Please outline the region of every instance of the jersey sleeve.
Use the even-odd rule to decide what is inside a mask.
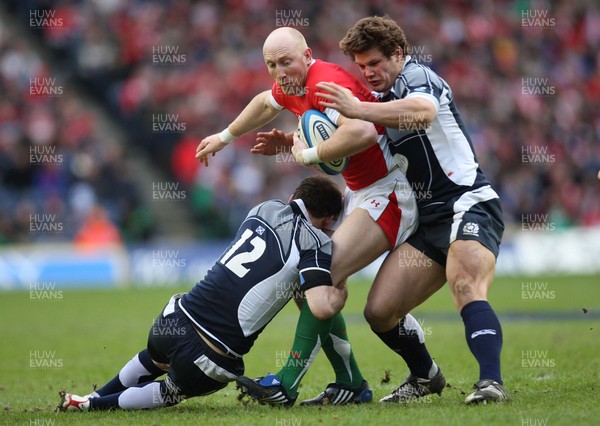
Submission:
[[[442,95],[443,87],[438,84],[433,74],[429,69],[419,66],[413,66],[402,75],[402,79],[407,93],[403,98],[418,97],[425,98],[434,104],[437,113],[440,106],[440,99]],[[397,85],[401,82],[397,81]]]
[[[331,265],[331,241],[324,246],[314,249],[302,250],[300,253],[300,261],[298,265],[300,280],[300,287],[303,291],[319,286],[331,286],[332,284],[330,269]]]
[[[280,110],[284,109],[283,102],[283,94],[276,81],[275,83],[274,81],[269,98],[269,102],[275,109]]]

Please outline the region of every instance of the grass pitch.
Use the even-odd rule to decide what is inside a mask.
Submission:
[[[116,374],[124,363],[145,346],[148,330],[170,295],[183,289],[168,288],[103,290],[56,290],[52,293],[9,292],[0,294],[0,313],[2,321],[0,392],[0,424],[43,425],[83,424],[174,425],[200,424],[221,425],[267,425],[282,426],[338,423],[346,425],[382,425],[402,423],[414,425],[468,425],[475,424],[529,426],[597,424],[600,413],[598,394],[600,358],[600,276],[590,277],[539,277],[535,279],[518,277],[496,278],[489,297],[502,322],[504,337],[502,360],[505,385],[512,397],[510,403],[485,406],[463,406],[462,401],[478,377],[477,365],[466,345],[461,318],[454,310],[448,289],[444,289],[413,313],[424,329],[430,351],[443,370],[449,384],[440,398],[436,395],[406,406],[384,405],[375,402],[362,406],[278,409],[238,401],[234,383],[212,396],[191,399],[178,406],[160,410],[128,412],[54,413],[60,389],[82,394],[89,392],[93,384],[101,385]],[[375,401],[392,391],[407,373],[405,364],[371,333],[361,314],[369,284],[354,280],[350,285],[350,297],[344,312],[357,359],[373,390]],[[279,370],[290,348],[298,313],[290,303],[268,326],[246,358],[246,374],[252,377]],[[320,354],[301,384],[299,400],[315,396],[334,378],[324,355]],[[386,382],[386,370],[391,378]]]

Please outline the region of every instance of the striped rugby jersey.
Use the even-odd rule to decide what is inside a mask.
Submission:
[[[254,207],[241,225],[233,241],[203,279],[180,299],[180,307],[201,332],[225,352],[240,357],[248,352],[261,331],[284,306],[293,297],[301,291],[322,285],[331,285],[330,267],[331,263],[332,245],[330,238],[311,224],[307,211],[302,200],[294,200],[287,204],[280,201],[271,200]]]
[[[412,123],[405,124],[400,123],[399,128],[386,128],[390,149],[396,161],[412,186],[418,204],[420,223],[434,223],[453,212],[454,207],[463,207],[498,197],[480,168],[471,140],[454,101],[452,91],[448,84],[428,67],[421,64],[407,55],[405,64],[394,85],[388,93],[378,95],[381,102],[413,97],[422,97],[429,100],[435,105],[437,113],[432,123],[426,126]],[[460,200],[460,206],[453,204]]]

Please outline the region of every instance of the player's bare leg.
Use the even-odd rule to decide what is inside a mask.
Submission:
[[[358,207],[346,218],[332,236],[334,250],[333,251],[331,272],[334,285],[336,285],[344,280],[351,275],[369,264],[391,248],[390,243],[381,227],[372,219],[368,212]]]
[[[420,325],[409,312],[442,287],[445,282],[445,273],[444,268],[407,243],[403,243],[386,257],[371,288],[365,309],[365,316],[375,334],[389,347],[403,358],[410,370],[410,374],[400,386],[389,395],[381,399],[380,402],[406,403],[433,393],[441,394],[446,382],[442,373],[431,357],[425,345],[424,334]]]
[[[465,403],[487,403],[487,401],[504,401],[508,399],[508,395],[502,386],[502,382],[500,366],[500,355],[502,344],[502,330],[498,319],[487,300],[487,293],[493,279],[495,268],[495,258],[491,251],[476,241],[457,240],[450,245],[447,262],[447,274],[455,305],[460,312],[464,322],[467,342],[471,351],[479,364],[480,370],[479,380],[473,387],[477,390],[465,399]]]
[[[487,293],[491,285],[494,276],[495,268],[495,258],[491,251],[490,251],[477,241],[461,240],[456,240],[450,246],[447,261],[447,266],[446,270],[449,284],[455,305],[459,311],[467,304],[474,301],[487,300]]]
[[[387,256],[378,272],[370,290],[364,312],[366,319],[374,332],[379,333],[387,331],[398,325],[399,321],[413,309],[421,304],[442,287],[446,281],[444,268],[440,265],[407,243],[403,243]]]

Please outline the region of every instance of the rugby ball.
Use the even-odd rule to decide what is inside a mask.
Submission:
[[[324,114],[317,110],[309,110],[303,113],[299,121],[298,130],[299,138],[306,143],[308,147],[316,147],[321,143],[331,137],[338,127]],[[330,162],[320,162],[314,165],[319,170],[329,175],[336,175],[342,173],[349,163],[349,159],[346,157]]]

